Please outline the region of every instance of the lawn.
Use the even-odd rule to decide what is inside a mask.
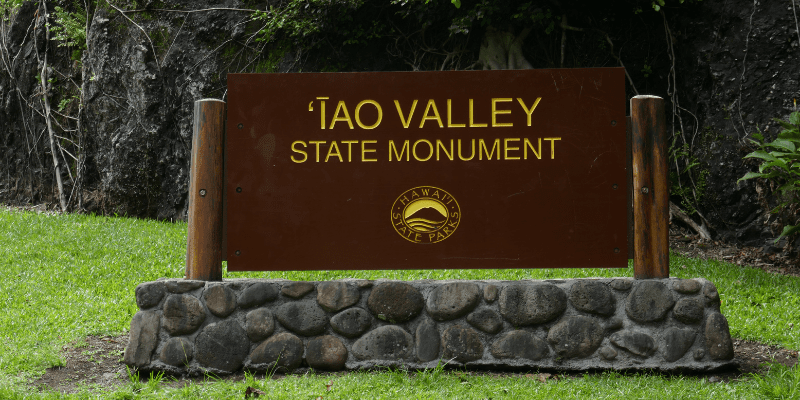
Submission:
[[[310,373],[278,379],[249,379],[237,382],[209,377],[206,381],[175,388],[156,378],[145,383],[132,375],[129,385],[109,394],[89,388],[73,397],[34,389],[28,384],[50,367],[65,363],[59,352],[63,345],[90,335],[118,335],[127,331],[136,308],[133,290],[137,284],[163,277],[183,277],[186,241],[186,224],[83,215],[56,215],[0,209],[0,263],[3,273],[0,283],[0,399],[31,398],[243,398],[247,385],[269,393],[269,399],[326,398],[477,398],[704,398],[800,398],[800,370],[774,367],[765,376],[753,376],[729,382],[711,383],[704,376],[668,376],[657,374],[618,374],[610,372],[538,382],[522,373],[506,377],[437,369],[418,373],[401,371],[361,372],[331,375]],[[717,285],[732,336],[800,350],[800,326],[794,326],[800,319],[800,279],[721,262],[686,258],[671,254],[671,275],[684,278],[705,277]],[[302,280],[324,280],[348,277],[371,279],[533,279],[632,276],[632,269],[522,270],[425,270],[226,273],[225,278],[262,277]]]

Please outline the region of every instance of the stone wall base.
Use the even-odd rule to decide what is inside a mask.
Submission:
[[[177,374],[229,373],[242,369],[262,371],[278,368],[290,371],[302,367],[333,371],[391,365],[415,369],[434,368],[439,363],[470,366],[544,368],[562,370],[608,369],[710,370],[733,364],[733,347],[726,318],[720,312],[720,299],[714,284],[702,278],[641,280],[618,278],[531,281],[428,281],[346,280],[317,282],[247,279],[214,282],[168,279],[145,283],[136,287],[136,300],[140,310],[132,319],[129,344],[124,355],[124,363],[142,370],[159,370]]]

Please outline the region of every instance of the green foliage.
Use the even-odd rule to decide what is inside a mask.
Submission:
[[[681,134],[675,134],[669,148],[669,159],[671,164],[678,167],[669,173],[670,181],[670,195],[679,197],[683,208],[688,215],[696,214],[697,210],[695,205],[699,203],[705,193],[709,172],[700,167],[700,163],[697,157],[691,150],[689,144],[685,143],[678,145],[677,142]]]
[[[790,368],[779,364],[773,364],[769,366],[769,371],[763,376],[756,374],[750,374],[751,378],[757,383],[761,393],[765,399],[796,399],[800,397],[800,364]]]
[[[746,155],[745,158],[753,158],[761,160],[759,165],[758,172],[748,172],[736,182],[756,178],[765,179],[778,185],[778,192],[782,200],[771,212],[776,213],[789,206],[796,206],[800,201],[800,137],[800,112],[793,112],[787,121],[773,119],[784,128],[775,140],[768,143],[760,132],[753,134],[750,140],[758,149]],[[800,225],[786,225],[780,235],[775,239],[775,243],[783,237],[800,231]]]
[[[330,24],[335,24],[337,20],[347,19],[351,11],[356,10],[364,4],[363,0],[292,0],[280,7],[271,6],[264,12],[256,11],[254,19],[262,21],[264,26],[259,33],[259,41],[272,41],[279,34],[283,34],[290,38],[301,39],[309,37],[320,32]]]
[[[51,38],[59,42],[58,47],[69,47],[74,48],[72,55],[72,60],[79,60],[83,50],[86,50],[86,25],[87,23],[85,11],[76,3],[75,7],[77,11],[68,11],[60,6],[55,6],[54,10],[55,20],[55,24],[50,26],[50,30],[53,35]]]

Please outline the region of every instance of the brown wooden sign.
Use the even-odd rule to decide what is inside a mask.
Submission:
[[[229,271],[261,270],[601,267],[627,267],[626,150],[624,69],[617,68],[506,71],[268,74],[228,74],[228,105],[225,179],[227,256]]]

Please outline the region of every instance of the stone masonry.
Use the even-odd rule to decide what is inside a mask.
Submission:
[[[710,370],[733,364],[733,347],[726,318],[720,312],[720,298],[714,284],[704,279],[680,279],[636,280],[629,278],[530,281],[424,281],[348,280],[317,282],[241,279],[210,282],[171,279],[144,283],[135,288],[138,311],[131,322],[130,341],[124,355],[124,363],[142,370],[161,370],[176,374],[229,373],[242,369],[257,370],[311,368],[331,371],[387,366],[430,369],[441,362],[450,365],[545,368],[564,370],[607,369]]]

